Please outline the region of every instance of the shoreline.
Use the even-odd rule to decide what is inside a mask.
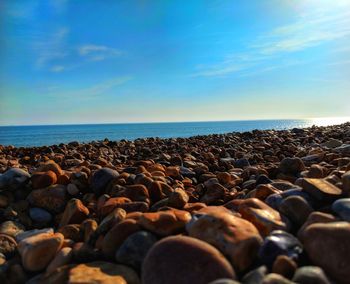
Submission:
[[[311,275],[315,281],[346,283],[350,276],[350,264],[347,260],[350,249],[350,122],[338,125],[297,128],[286,130],[259,130],[163,139],[155,137],[116,141],[105,140],[86,143],[73,142],[58,145],[35,147],[0,146],[0,283],[6,280],[18,283],[65,283],[71,278],[88,283],[100,278],[104,281],[117,281],[118,277],[129,283],[181,283],[190,279],[195,283],[209,283],[224,278],[246,283],[252,274],[268,283],[275,281],[282,283],[301,283]]]

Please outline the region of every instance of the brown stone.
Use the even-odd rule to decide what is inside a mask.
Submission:
[[[324,223],[313,224],[307,227],[304,232],[303,243],[305,249],[312,262],[322,268],[328,275],[339,283],[347,283],[350,278],[350,263],[348,259],[350,252],[350,224],[347,222],[335,222],[326,224]]]
[[[26,270],[31,271],[38,271],[42,270],[47,267],[47,266],[54,257],[59,249],[61,248],[64,239],[63,235],[59,233],[53,234],[47,233],[49,234],[41,234],[26,238],[18,244],[18,250],[21,256],[23,266]]]
[[[34,189],[43,188],[47,187],[56,183],[57,182],[57,178],[56,174],[52,171],[48,171],[46,172],[38,172],[34,173],[31,177],[32,186]]]
[[[68,247],[63,247],[65,248],[60,249],[52,260],[48,266],[46,270],[46,273],[50,273],[56,270],[57,268],[70,263],[73,257],[72,248]]]
[[[182,209],[186,204],[189,200],[189,196],[187,194],[184,190],[180,188],[177,188],[169,195],[168,204],[171,207]]]
[[[4,234],[0,234],[0,253],[4,254],[6,256],[11,256],[14,254],[16,250],[17,244],[14,238],[8,235]]]
[[[335,199],[340,197],[342,194],[342,190],[329,182],[323,179],[305,178],[301,180],[301,185],[304,191],[311,195],[314,198],[320,201],[331,201]]]
[[[69,200],[63,213],[59,226],[60,227],[64,226],[68,224],[79,224],[88,217],[89,213],[89,209],[83,205],[83,203],[78,199],[72,198],[74,199]]]
[[[228,257],[233,265],[237,270],[242,271],[249,267],[255,259],[260,246],[262,242],[262,239],[258,231],[253,224],[248,221],[234,215],[227,209],[223,207],[217,207],[222,209],[220,210],[207,210],[213,206],[209,206],[203,210],[199,211],[197,216],[186,226],[186,228],[190,236],[200,239],[218,248],[222,253]],[[204,211],[208,213],[200,213]]]
[[[279,274],[289,279],[292,278],[295,272],[298,267],[296,263],[292,259],[285,255],[279,255],[276,259],[273,264],[272,271],[274,273]]]
[[[144,228],[149,231],[161,236],[167,236],[173,234],[178,233],[184,230],[186,224],[190,221],[191,217],[190,212],[174,209],[171,210],[154,212],[145,213],[140,217],[139,224]]]
[[[109,199],[103,204],[99,210],[99,214],[102,216],[105,216],[112,212],[114,209],[119,208],[120,208],[122,204],[129,203],[132,201],[128,198],[124,197],[115,197]]]
[[[40,165],[37,171],[39,172],[43,172],[52,171],[58,176],[60,176],[64,174],[64,173],[61,168],[57,163],[52,160],[50,160]]]
[[[183,236],[172,236],[163,239],[155,244],[148,253],[142,265],[142,284],[161,284],[165,283],[170,284],[186,283],[207,284],[212,281],[222,278],[235,279],[235,272],[229,263],[221,253],[215,248],[209,244],[200,240],[194,238]]]
[[[282,218],[278,211],[275,210],[260,200],[255,198],[250,198],[244,200],[239,206],[238,210],[242,217],[247,220],[253,223],[259,231],[263,236],[267,236],[271,231],[276,230],[286,230],[287,226],[282,220]]]
[[[58,229],[58,232],[62,234],[63,235],[65,239],[70,239],[74,241],[75,242],[79,242],[83,240],[83,233],[79,225],[80,224],[69,224],[64,226],[63,226]]]

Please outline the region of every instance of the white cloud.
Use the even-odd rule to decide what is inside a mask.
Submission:
[[[329,1],[323,1],[309,0],[302,3],[306,12],[301,12],[297,17],[295,21],[289,24],[278,27],[270,31],[260,35],[254,42],[246,47],[246,51],[240,54],[229,55],[221,61],[210,66],[198,68],[191,76],[195,77],[200,76],[206,77],[225,76],[235,73],[250,74],[255,74],[270,71],[282,67],[290,66],[296,64],[283,64],[282,62],[280,67],[276,65],[266,66],[269,62],[281,57],[285,54],[290,53],[295,53],[330,42],[337,41],[350,38],[350,1],[339,0]],[[303,64],[301,61],[297,65]]]
[[[78,51],[79,55],[85,57],[90,60],[93,61],[99,61],[112,57],[119,56],[123,53],[120,50],[102,45],[87,44],[79,47],[78,46]]]
[[[52,67],[51,67],[50,71],[52,72],[59,73],[57,72],[62,72],[65,68],[64,66],[60,65],[56,65]]]

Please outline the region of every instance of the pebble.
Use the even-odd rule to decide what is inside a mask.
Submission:
[[[299,255],[302,253],[303,249],[302,245],[298,239],[291,234],[283,231],[273,231],[270,235],[265,238],[263,243],[259,251],[259,256],[263,263],[270,267],[272,266],[277,257],[281,255],[285,255],[289,257],[294,260],[298,259]]]
[[[343,198],[335,201],[332,205],[332,210],[345,221],[350,222],[350,198]]]
[[[228,210],[216,210],[208,211],[209,207],[206,208],[207,213],[201,214],[201,209],[193,218],[190,223],[187,224],[186,228],[189,236],[202,240],[214,246],[227,256],[237,271],[242,271],[248,268],[254,261],[257,256],[258,251],[262,242],[262,239],[258,231],[254,225],[248,221],[235,216]]]
[[[299,196],[289,196],[282,201],[279,206],[279,211],[283,214],[297,226],[299,227],[302,226],[307,219],[309,215],[313,212],[313,208],[311,206],[303,197]]]
[[[37,172],[32,175],[31,178],[32,187],[35,189],[47,187],[56,183],[57,182],[57,178],[56,174],[52,171],[49,171],[45,172]]]
[[[50,223],[50,222],[52,219],[52,215],[47,211],[41,208],[33,207],[29,209],[29,215],[30,217],[35,223],[43,225]]]
[[[60,227],[64,226],[68,224],[79,224],[87,218],[89,214],[89,209],[78,199],[72,198],[74,199],[69,200],[66,206],[61,219],[59,226]]]
[[[42,270],[47,267],[50,262],[55,256],[58,251],[61,247],[64,239],[63,235],[59,233],[54,234],[41,234],[28,237],[21,241],[18,245],[18,250],[21,257],[22,263],[24,268],[29,271],[38,271]]]
[[[75,196],[79,193],[79,188],[73,183],[69,183],[67,186],[67,191],[70,195]]]
[[[321,179],[305,178],[301,180],[301,185],[304,191],[311,195],[314,198],[319,201],[330,201],[340,197],[342,193],[341,189],[335,186],[329,182],[323,179]]]
[[[19,234],[24,232],[25,230],[25,225],[24,227],[21,223],[14,221],[6,221],[0,224],[0,234],[4,234],[8,235],[12,237],[16,237]]]
[[[70,263],[73,257],[73,255],[72,248],[68,247],[63,247],[65,248],[60,249],[52,260],[47,267],[46,272],[46,273],[50,273],[56,270],[57,268]]]
[[[297,175],[304,170],[305,170],[305,166],[303,162],[300,158],[293,158],[287,157],[282,160],[279,165],[279,171],[284,174],[289,175],[295,176]]]
[[[90,186],[94,192],[98,195],[100,195],[105,188],[109,183],[111,181],[119,176],[118,172],[112,169],[108,168],[103,168],[98,170],[93,174],[93,175],[91,179]]]
[[[243,276],[241,280],[242,284],[249,284],[262,283],[262,282],[268,271],[267,267],[265,266],[261,266],[259,267],[248,272],[248,273]]]
[[[132,234],[127,238],[126,238],[122,244],[116,252],[115,258],[117,262],[133,267],[139,271],[141,267],[143,261],[151,247],[157,242],[157,238],[153,234],[146,231],[139,231]]]
[[[15,252],[17,247],[17,244],[14,238],[8,235],[4,234],[0,234],[0,253],[6,256],[7,257],[14,255]]]
[[[27,172],[21,169],[17,168],[11,168],[1,175],[0,173],[0,189],[8,189],[6,188],[13,189],[17,189],[24,185],[28,182],[30,178],[30,174]]]
[[[321,267],[328,275],[339,283],[348,283],[348,279],[350,279],[350,263],[348,259],[350,252],[350,224],[347,222],[333,222],[331,223],[319,223],[308,226],[305,230],[302,241],[305,249],[309,257],[314,264]]]
[[[289,279],[291,279],[293,276],[298,266],[297,265],[290,257],[283,255],[279,255],[274,262],[272,268],[272,272],[278,274],[279,274]]]
[[[329,284],[331,283],[328,279],[324,272],[320,267],[314,266],[304,266],[297,269],[292,279],[292,281],[297,282],[295,283],[312,284]]]
[[[165,283],[169,284],[188,283],[206,284],[212,281],[222,278],[235,279],[235,273],[230,264],[220,252],[212,246],[207,243],[194,238],[183,236],[171,236],[163,239],[155,244],[148,253],[142,265],[142,284],[161,284]]]

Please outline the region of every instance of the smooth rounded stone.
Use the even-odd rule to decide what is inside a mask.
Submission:
[[[116,261],[123,264],[136,268],[138,270],[140,269],[143,261],[147,254],[149,250],[158,240],[153,234],[146,231],[140,231],[130,235],[122,244],[116,253]]]
[[[270,273],[265,276],[262,282],[262,284],[295,284],[295,283],[286,278],[279,274],[274,273]]]
[[[94,238],[96,232],[98,227],[98,223],[93,219],[85,219],[80,225],[80,227],[83,233],[84,237],[84,242],[87,243],[92,239]]]
[[[296,157],[294,158],[287,157],[282,160],[279,165],[279,170],[284,174],[295,176],[301,172],[305,170],[305,166],[302,160],[301,159]]]
[[[81,242],[75,242],[72,247],[73,256],[74,262],[83,263],[93,261],[97,259],[101,259],[103,257],[98,249],[99,248],[95,248],[89,244],[88,244]]]
[[[136,221],[132,219],[125,219],[111,228],[104,237],[103,239],[102,246],[102,251],[105,257],[110,258],[108,259],[113,259],[115,256],[116,251],[117,251],[127,237],[141,229],[137,221]]]
[[[343,198],[335,201],[332,205],[332,210],[338,214],[344,221],[350,222],[350,198]]]
[[[350,250],[350,224],[347,222],[334,222],[332,223],[324,223],[312,224],[306,228],[302,239],[304,247],[313,264],[319,266],[333,279],[340,283],[347,283],[350,278],[350,264],[349,260]]]
[[[247,220],[254,224],[255,226],[263,236],[268,235],[271,231],[280,229],[281,230],[288,230],[287,225],[282,219],[280,213],[269,206],[262,201],[258,199],[254,198],[250,198],[242,201],[242,202],[239,206],[238,210],[242,217]]]
[[[221,278],[223,279],[218,279],[207,284],[240,284],[240,282],[230,279],[224,278],[225,279]]]
[[[180,188],[176,188],[169,196],[168,203],[169,206],[175,208],[181,209],[186,205],[189,200],[189,196],[188,195],[184,190]]]
[[[298,266],[297,265],[292,259],[287,256],[283,255],[279,255],[274,262],[272,268],[272,272],[278,274],[279,274],[289,279],[291,279],[293,276]]]
[[[342,145],[343,144],[342,141],[335,139],[331,139],[321,144],[321,146],[326,147],[331,149],[336,148]]]
[[[245,274],[241,280],[241,283],[244,284],[253,284],[262,283],[263,280],[268,271],[267,267],[264,265],[250,271],[246,274]]]
[[[308,177],[311,178],[324,178],[324,168],[319,165],[315,164],[311,165],[309,170],[307,174]]]
[[[4,234],[8,235],[12,237],[15,237],[19,234],[25,231],[25,226],[18,222],[14,221],[6,221],[0,224],[0,234]]]
[[[57,268],[70,263],[73,257],[73,255],[72,248],[68,247],[63,247],[63,248],[59,250],[46,269],[46,273],[50,273],[57,269]]]
[[[210,204],[220,199],[222,199],[225,194],[226,190],[226,188],[222,185],[219,183],[217,182],[210,185],[211,186],[206,186],[206,190],[205,194],[201,197],[200,202],[202,202],[206,204]],[[207,181],[208,182],[211,180]]]
[[[264,202],[273,209],[278,210],[280,205],[283,200],[283,196],[282,198],[281,194],[271,194],[266,198]]]
[[[191,219],[191,214],[186,211],[175,209],[171,209],[171,210],[143,213],[139,220],[140,226],[149,231],[157,235],[162,236],[166,236],[178,233],[184,231],[186,225]]]
[[[92,175],[92,177],[90,182],[90,186],[94,192],[98,195],[102,194],[106,187],[109,183],[111,181],[119,176],[119,173],[115,170],[108,168],[102,168],[98,170]]]
[[[14,238],[8,235],[4,234],[0,234],[0,253],[6,256],[7,257],[12,256],[15,252],[17,247],[17,243]]]
[[[342,175],[342,181],[343,189],[343,193],[347,196],[345,197],[350,197],[350,171],[348,171]]]
[[[49,223],[52,219],[52,215],[47,211],[41,208],[33,207],[34,208],[30,208],[29,213],[30,218],[36,223],[41,224],[45,224]]]
[[[79,224],[69,224],[64,226],[63,226],[58,229],[58,232],[62,234],[63,235],[65,239],[70,239],[74,241],[75,242],[79,242],[83,240],[83,233],[81,229]]]
[[[299,255],[302,253],[303,249],[302,245],[299,240],[292,235],[286,232],[282,231],[273,231],[270,235],[265,238],[263,243],[259,251],[259,256],[263,263],[271,267],[276,259],[280,255],[285,255],[292,259],[298,259]]]
[[[319,201],[331,201],[335,199],[341,197],[342,193],[341,189],[323,179],[322,179],[303,178],[301,181],[301,185],[304,191],[311,195],[314,198]]]
[[[237,168],[242,168],[242,169],[246,167],[250,166],[250,164],[248,160],[249,159],[243,158],[241,158],[237,160],[234,163],[234,167]]]
[[[27,199],[31,205],[35,207],[39,207],[49,211],[53,213],[58,213],[62,212],[65,207],[66,203],[66,187],[62,185],[55,185],[45,188],[32,190]]]
[[[262,239],[259,232],[253,224],[246,220],[235,216],[228,210],[207,211],[211,207],[206,207],[207,213],[202,213],[199,211],[186,226],[189,236],[200,239],[214,246],[227,256],[237,271],[242,271],[249,267],[256,258],[259,249],[262,242]]]
[[[30,174],[27,172],[21,169],[17,168],[11,168],[4,173],[0,175],[0,189],[17,189],[24,185],[28,182],[30,178]]]
[[[334,148],[334,151],[340,153],[344,155],[349,155],[350,153],[350,144],[344,144],[338,147]]]
[[[311,225],[317,223],[330,223],[334,222],[339,221],[336,217],[330,214],[325,213],[316,211],[312,213],[311,213],[304,224],[303,225],[299,230],[297,235],[300,240],[302,241],[306,228]]]
[[[35,229],[21,232],[17,234],[16,234],[15,238],[18,243],[26,238],[41,234],[53,234],[54,232],[53,228],[45,228],[41,229]]]
[[[79,224],[88,217],[89,213],[89,209],[78,199],[72,198],[74,199],[69,200],[67,204],[63,213],[63,215],[59,224],[59,227],[66,226],[64,225],[71,224]]]
[[[42,270],[47,267],[47,266],[54,257],[63,244],[63,238],[64,240],[63,234],[57,233],[55,234],[41,234],[25,238],[18,245],[18,250],[22,260],[22,264],[25,269],[33,272]]]
[[[299,196],[305,199],[306,201],[311,202],[312,200],[311,196],[307,193],[304,191],[303,191],[301,187],[297,187],[290,189],[286,190],[281,193],[282,198],[286,198],[292,196]]]
[[[297,283],[308,284],[329,284],[331,283],[328,279],[324,272],[320,267],[314,266],[305,266],[297,269],[292,280],[293,281]]]
[[[126,266],[107,262],[101,261],[94,261],[94,262],[78,264],[79,265],[74,266],[69,270],[67,283],[73,284],[82,283],[88,283],[111,284],[139,284],[141,283],[139,278],[135,271],[130,268]]]
[[[38,172],[34,173],[31,177],[31,181],[33,189],[45,188],[54,184],[57,182],[57,178],[56,174],[52,171],[49,171],[45,172]]]
[[[120,190],[116,193],[116,196],[124,197],[128,198],[132,201],[137,202],[137,201],[142,202],[149,202],[149,194],[146,186],[145,186],[141,184],[136,184],[134,185],[129,185],[124,188]]]
[[[120,207],[127,203],[131,203],[131,201],[129,198],[123,197],[114,197],[109,199],[99,208],[98,207],[98,212],[100,216],[105,216],[107,215],[117,208],[122,208]],[[125,210],[124,207],[123,209]]]
[[[253,190],[248,193],[247,197],[250,198],[257,198],[263,201],[271,195],[276,194],[280,194],[281,192],[276,188],[269,184],[260,184]]]
[[[212,281],[222,278],[235,279],[235,273],[229,262],[225,258],[216,248],[207,243],[191,237],[183,236],[171,236],[163,239],[155,244],[148,253],[142,265],[142,284],[161,284],[165,283],[170,284],[187,283],[206,284]]]
[[[284,180],[275,180],[270,184],[274,187],[281,191],[286,191],[297,187],[296,185],[288,181]]]
[[[127,215],[126,211],[124,209],[120,208],[117,208],[115,209],[105,217],[102,220],[99,224],[97,230],[97,234],[104,234],[111,228],[115,225],[123,220],[124,220]]]
[[[9,199],[6,195],[0,194],[0,208],[4,208],[8,207],[9,203],[10,205],[10,201]]]
[[[78,194],[79,192],[79,188],[73,183],[69,183],[67,186],[67,191],[70,195],[74,196]]]
[[[313,209],[305,199],[299,196],[289,196],[282,201],[279,207],[279,211],[295,224],[300,227],[305,222],[308,217],[313,211]]]
[[[57,177],[63,175],[64,173],[61,168],[55,161],[51,160],[50,160],[46,162],[41,164],[36,171],[41,172],[53,171],[57,176]]]

